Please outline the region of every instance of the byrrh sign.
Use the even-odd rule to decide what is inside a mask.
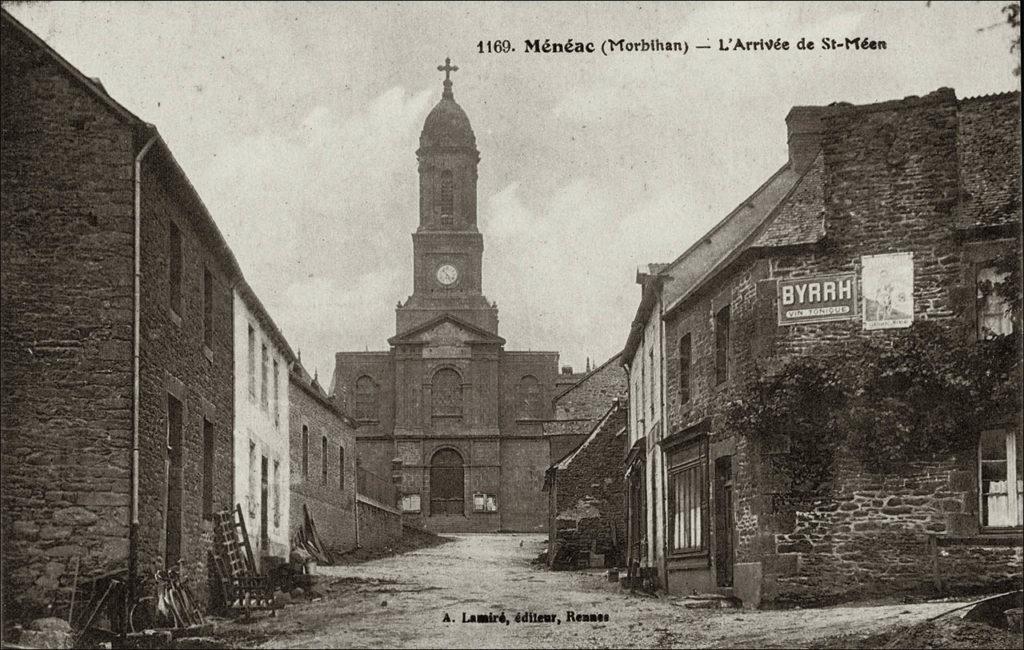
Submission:
[[[842,275],[822,276],[778,281],[778,325],[788,325],[849,319],[856,316],[858,307],[855,273]]]

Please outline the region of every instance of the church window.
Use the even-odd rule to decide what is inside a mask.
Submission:
[[[430,478],[430,515],[464,515],[464,469],[462,457],[459,453],[451,449],[443,449],[436,452],[431,459]]]
[[[354,410],[356,419],[361,420],[374,421],[378,419],[379,405],[379,389],[377,383],[369,376],[365,375],[358,378],[355,385],[355,406]]]
[[[1012,311],[1008,299],[997,290],[997,285],[1004,283],[1010,274],[1005,272],[1000,273],[996,268],[990,266],[979,269],[976,276],[977,294],[977,317],[978,339],[986,339],[1011,334],[1013,330]]]
[[[994,528],[1021,527],[1024,523],[1024,463],[1020,432],[1010,428],[984,431],[980,436],[979,451],[979,472],[981,511],[981,526]]]
[[[433,406],[432,413],[434,417],[461,417],[463,408],[462,401],[462,390],[461,377],[455,370],[448,368],[443,368],[434,375],[432,392],[433,398]]]
[[[439,190],[437,201],[437,208],[440,218],[442,226],[449,227],[453,226],[453,206],[454,202],[453,189],[453,174],[451,170],[443,170],[441,173]]]
[[[517,415],[517,419],[535,419],[541,417],[540,410],[540,388],[538,379],[531,375],[527,375],[520,380],[517,393],[518,402]]]

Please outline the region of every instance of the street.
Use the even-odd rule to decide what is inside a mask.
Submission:
[[[840,635],[868,635],[893,625],[917,623],[958,606],[955,602],[836,607],[813,610],[757,611],[737,609],[690,609],[693,601],[680,597],[658,598],[631,595],[608,583],[603,571],[579,572],[551,572],[530,563],[545,546],[542,535],[505,534],[501,535],[458,535],[451,543],[356,565],[318,568],[322,601],[290,605],[275,618],[265,616],[248,626],[247,635],[267,647],[789,647],[812,645],[818,639]],[[601,622],[568,622],[568,611],[609,619]],[[465,620],[487,618],[493,613],[510,621],[481,623]],[[533,612],[535,622],[514,622],[515,615]],[[541,622],[543,615],[552,615],[557,622]]]

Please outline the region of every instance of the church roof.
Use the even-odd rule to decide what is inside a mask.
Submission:
[[[500,345],[504,345],[506,341],[501,337],[456,317],[447,312],[420,325],[388,339],[388,343],[393,346],[402,343],[421,343],[417,335],[430,330],[443,322],[450,322],[461,328],[471,332],[477,336],[480,342],[493,343]]]
[[[443,91],[441,100],[431,111],[426,118],[420,138],[420,148],[476,148],[475,136],[468,117],[461,107],[454,100],[450,73],[459,69],[450,65],[450,59],[447,58],[445,66],[439,66],[437,70],[446,72],[446,78],[443,83]]]

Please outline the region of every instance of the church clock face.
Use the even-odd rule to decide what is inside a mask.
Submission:
[[[447,287],[453,285],[458,279],[458,271],[452,264],[443,264],[437,269],[436,274],[437,279],[440,284]]]

